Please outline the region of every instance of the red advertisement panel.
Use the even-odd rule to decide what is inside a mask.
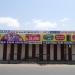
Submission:
[[[40,41],[40,34],[26,34],[26,41]]]
[[[59,35],[55,35],[55,40],[60,40],[58,41],[62,40],[65,40],[65,35],[57,34]]]
[[[75,35],[72,35],[72,40],[75,40]]]

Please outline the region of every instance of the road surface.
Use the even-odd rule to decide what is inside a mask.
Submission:
[[[51,65],[42,65],[42,66],[35,64],[0,64],[0,75],[75,75],[75,65],[53,65],[55,64]]]

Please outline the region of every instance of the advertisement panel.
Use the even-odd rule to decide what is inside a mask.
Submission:
[[[67,41],[67,39],[66,34],[55,34],[55,39],[54,37],[55,41]]]
[[[55,44],[57,42],[54,42],[54,36],[55,35],[51,34],[46,33],[48,34],[45,33],[43,34],[42,35],[42,42],[45,44]]]
[[[1,39],[3,34],[1,32],[0,35],[0,41]]]
[[[25,37],[25,41],[26,41],[30,44],[42,44],[41,35],[39,34],[26,34]]]
[[[6,33],[0,32],[0,43],[5,43],[7,42],[2,40],[2,39],[5,34]]]
[[[44,34],[43,37],[43,41],[56,42],[58,42],[63,41],[61,42],[66,41],[66,34]]]
[[[71,34],[71,41],[74,42],[75,42],[75,34]]]
[[[53,41],[54,39],[54,35],[52,34],[43,34],[43,41]]]
[[[42,34],[32,34],[20,33],[16,32],[18,33],[12,32],[8,33],[10,32],[6,33],[2,33],[4,32],[0,33],[0,43],[18,43],[31,44],[42,44],[41,35]]]
[[[1,34],[1,36],[0,41],[6,43],[4,42],[9,43],[14,43],[18,42],[19,43],[24,41],[24,37],[20,34],[12,33],[3,33],[5,34]]]
[[[62,43],[66,44],[70,44],[75,42],[75,34],[74,33],[70,34],[71,36],[71,41],[67,41],[67,34],[65,33],[54,33],[56,32],[52,33],[46,32],[48,33],[44,32],[37,32],[39,33],[35,32],[36,33],[29,32],[25,33],[27,32],[22,32],[22,34],[19,30],[19,32],[13,32],[15,31],[11,32],[6,31],[8,32],[3,31],[5,32],[0,32],[0,43],[18,43],[31,44],[43,44],[41,43],[50,44],[64,44]]]
[[[26,34],[25,37],[25,41],[40,41],[40,34]]]

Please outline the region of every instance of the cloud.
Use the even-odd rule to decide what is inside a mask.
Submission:
[[[64,18],[59,21],[61,22],[68,22],[72,20],[69,18]]]
[[[18,26],[19,28],[20,24],[17,19],[16,19],[9,17],[0,17],[0,24],[8,26],[17,28]]]
[[[52,28],[56,28],[57,27],[57,23],[55,22],[48,21],[38,20],[33,19],[31,23],[28,23],[28,27],[27,25],[28,28],[26,29],[35,30],[50,30]]]
[[[75,21],[69,18],[64,18],[60,20],[56,21],[52,21],[40,19],[32,19],[31,21],[24,23],[19,24],[21,23],[18,21],[19,20],[14,18],[8,17],[0,17],[0,26],[1,24],[0,29],[6,29],[10,30],[8,29],[13,30],[41,30],[39,31],[44,30],[42,31],[46,30],[50,31],[51,30],[55,30],[53,31],[58,30],[71,30],[75,29],[75,28],[74,24],[75,26]]]

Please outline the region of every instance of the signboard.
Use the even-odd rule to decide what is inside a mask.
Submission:
[[[1,33],[0,36],[0,43],[18,43],[31,44],[42,44],[41,38],[40,34],[27,34],[17,33],[11,32],[13,33]]]
[[[25,37],[25,41],[26,41],[30,44],[42,44],[41,37],[41,35],[39,34],[26,34]]]
[[[40,34],[26,34],[25,37],[25,41],[40,41]]]
[[[1,34],[1,36],[0,41],[7,42],[12,42],[10,43],[15,42],[20,42],[24,41],[23,35],[22,37],[21,34],[12,33],[8,33],[6,34]]]
[[[75,40],[75,34],[72,34],[71,37],[71,41],[74,42]]]
[[[45,44],[54,44],[53,39],[54,39],[54,35],[52,34],[43,34],[42,37],[42,42]]]
[[[66,35],[64,34],[55,34],[55,41],[66,41]]]
[[[31,44],[43,44],[41,43],[50,44],[75,44],[75,32],[65,32],[61,31],[63,32],[59,31],[46,31],[48,32],[44,31],[45,32],[41,31],[10,31],[6,30],[8,31],[5,30],[4,31],[0,31],[0,43],[18,43]],[[68,39],[67,34],[68,36],[68,34],[71,35],[71,39],[69,42]]]
[[[52,34],[44,34],[43,37],[43,41],[53,41],[54,37]]]

